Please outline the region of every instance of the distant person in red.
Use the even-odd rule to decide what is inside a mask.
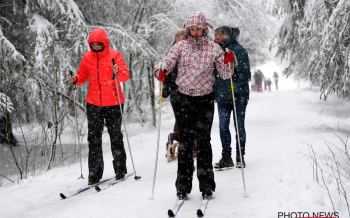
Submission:
[[[126,82],[129,78],[129,71],[122,54],[110,47],[110,41],[107,32],[101,28],[95,28],[89,33],[88,42],[91,50],[85,53],[81,61],[77,74],[73,77],[72,81],[74,85],[80,86],[87,82],[88,84],[88,93],[86,97],[86,102],[88,125],[88,138],[89,150],[88,161],[89,173],[88,184],[95,184],[101,180],[103,173],[104,165],[102,147],[102,136],[104,125],[106,124],[110,138],[112,155],[113,155],[113,163],[116,179],[122,179],[127,172],[126,163],[126,155],[123,142],[123,136],[121,131],[122,113],[119,105],[123,105],[125,98],[119,82]]]

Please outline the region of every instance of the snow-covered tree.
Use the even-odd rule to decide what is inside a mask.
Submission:
[[[9,97],[5,94],[0,92],[0,112],[5,113],[7,112],[10,113],[13,111],[14,111],[14,106],[10,98],[11,97]]]
[[[25,91],[21,91],[10,88],[15,94],[8,93],[14,100],[15,106],[19,101],[24,107],[17,108],[26,121],[51,119],[52,112],[42,105],[52,105],[52,95],[69,95],[70,90],[62,83],[66,79],[65,72],[73,70],[77,67],[83,52],[87,50],[86,42],[87,34],[93,26],[103,26],[109,31],[112,45],[124,53],[131,69],[132,78],[126,88],[129,100],[125,111],[131,112],[135,111],[141,121],[147,118],[146,113],[145,102],[149,101],[154,109],[154,83],[152,75],[152,69],[155,62],[167,51],[177,29],[182,26],[184,19],[194,12],[200,10],[205,12],[214,26],[225,25],[239,26],[242,31],[241,42],[247,47],[251,54],[252,63],[263,61],[266,57],[265,53],[271,30],[270,25],[273,21],[265,15],[263,10],[259,9],[257,3],[251,0],[240,1],[228,0],[222,1],[212,0],[207,3],[192,0],[191,4],[185,1],[154,0],[148,1],[144,0],[140,1],[132,0],[127,1],[117,0],[112,1],[52,0],[36,0],[20,2],[7,0],[8,6],[0,12],[1,20],[0,24],[4,29],[5,36],[11,37],[9,41],[19,52],[26,64],[20,69],[21,75],[17,80],[17,87],[24,87]],[[80,100],[82,101],[84,93],[80,93]],[[11,23],[22,24],[17,27]],[[257,15],[261,19],[253,19]],[[197,7],[188,7],[195,4]]]
[[[88,50],[87,37],[90,30],[96,26],[105,28],[109,33],[112,46],[123,53],[130,69],[131,79],[125,86],[127,101],[125,106],[126,118],[143,123],[151,120],[154,126],[156,122],[156,95],[157,91],[153,74],[153,67],[169,49],[177,29],[182,27],[185,19],[197,11],[201,11],[206,14],[214,28],[220,25],[238,26],[241,30],[241,42],[250,52],[252,63],[259,63],[266,59],[267,46],[272,34],[272,28],[274,21],[269,14],[265,14],[265,7],[259,8],[259,4],[252,0],[239,1],[235,0],[212,0],[205,2],[198,0],[185,1],[157,0],[103,0],[99,1],[77,0],[35,0],[25,1],[3,0],[0,6],[0,91],[11,99],[16,110],[13,116],[18,125],[23,121],[39,125],[44,133],[38,143],[46,146],[50,152],[49,165],[54,161],[56,145],[70,115],[74,115],[72,105],[76,105],[84,111],[84,104],[85,88],[79,89],[77,98],[73,98],[73,88],[65,84],[69,71],[75,71],[84,52]],[[50,137],[45,136],[49,131]],[[259,19],[254,18],[259,15]]]
[[[350,92],[349,69],[349,53],[350,31],[349,22],[350,24],[350,2],[346,0],[325,0],[321,1],[315,0],[285,0],[283,6],[287,14],[279,33],[278,50],[278,55],[288,60],[290,64],[286,71],[287,76],[293,74],[310,80],[321,87],[321,96],[325,99],[328,95],[333,93],[342,96],[349,96]]]

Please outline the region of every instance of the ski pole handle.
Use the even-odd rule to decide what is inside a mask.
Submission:
[[[71,77],[64,82],[67,83],[69,82],[69,84],[72,84],[74,88],[76,88],[77,78],[78,77],[74,77],[74,72],[71,70],[69,70],[69,76]]]

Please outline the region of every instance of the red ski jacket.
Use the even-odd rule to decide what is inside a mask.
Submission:
[[[88,93],[86,97],[86,102],[93,105],[100,106],[112,106],[122,104],[124,103],[125,99],[120,83],[129,80],[129,71],[127,66],[121,53],[115,50],[110,47],[110,41],[107,32],[101,28],[96,28],[89,34],[88,41],[89,45],[95,42],[104,44],[104,50],[100,52],[89,51],[85,53],[80,63],[78,71],[75,78],[75,83],[80,86],[84,84],[87,80],[88,84]],[[112,62],[113,58],[118,68],[117,76],[113,76],[112,66],[113,66]],[[119,99],[117,98],[119,93]]]

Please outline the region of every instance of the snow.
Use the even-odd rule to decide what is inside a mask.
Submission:
[[[43,67],[45,67],[45,61],[47,61],[45,55],[46,50],[47,52],[48,46],[52,44],[56,35],[56,28],[47,20],[43,17],[37,14],[34,14],[30,21],[30,30],[35,33],[37,34],[35,50],[36,57],[35,55],[36,66]]]
[[[42,33],[44,35],[50,35],[49,30],[51,28],[52,24],[46,19],[38,14],[34,14],[29,23],[30,23],[30,27],[31,31],[36,32],[40,34]]]
[[[296,82],[282,78],[280,84],[282,90],[262,93],[252,93],[248,106],[247,115],[247,153],[246,158],[247,168],[245,169],[248,197],[244,197],[240,171],[236,169],[215,173],[217,188],[207,210],[206,218],[230,218],[234,217],[249,218],[266,218],[277,217],[278,211],[332,211],[327,195],[313,180],[312,167],[308,147],[309,143],[321,151],[325,140],[330,141],[333,131],[350,120],[345,115],[350,106],[335,98],[327,102],[319,102],[318,97],[318,92],[310,89],[300,88]],[[40,176],[30,178],[17,185],[0,187],[0,217],[9,218],[25,217],[30,218],[113,218],[166,217],[166,210],[174,205],[175,197],[175,190],[174,183],[176,175],[176,162],[169,163],[165,160],[163,143],[161,145],[160,159],[155,199],[150,200],[155,154],[157,130],[149,127],[139,128],[129,126],[130,133],[137,173],[142,176],[142,180],[136,181],[131,178],[124,182],[99,193],[93,191],[82,194],[71,199],[63,200],[59,199],[58,193],[77,189],[88,181],[79,179],[80,172],[79,164],[54,169]],[[200,196],[197,179],[194,173],[193,189],[189,200],[184,206],[178,217],[194,217],[199,204]],[[163,108],[161,136],[161,142],[166,142],[167,135],[172,128],[173,118],[170,106],[167,102]],[[212,143],[215,162],[220,158],[221,149],[218,126],[218,117],[216,113],[212,131]],[[104,179],[113,175],[111,156],[109,150],[105,155],[105,166]],[[266,66],[261,66],[262,69],[278,69],[278,65],[271,63]],[[84,175],[87,175],[87,160],[84,160]],[[128,170],[132,170],[129,157]]]
[[[0,55],[4,55],[4,58],[5,59],[9,57],[5,56],[5,54],[11,53],[9,54],[11,54],[10,58],[15,60],[19,62],[21,61],[25,61],[26,60],[22,54],[16,50],[15,46],[5,37],[2,31],[2,29],[0,26],[0,44],[2,48]]]

